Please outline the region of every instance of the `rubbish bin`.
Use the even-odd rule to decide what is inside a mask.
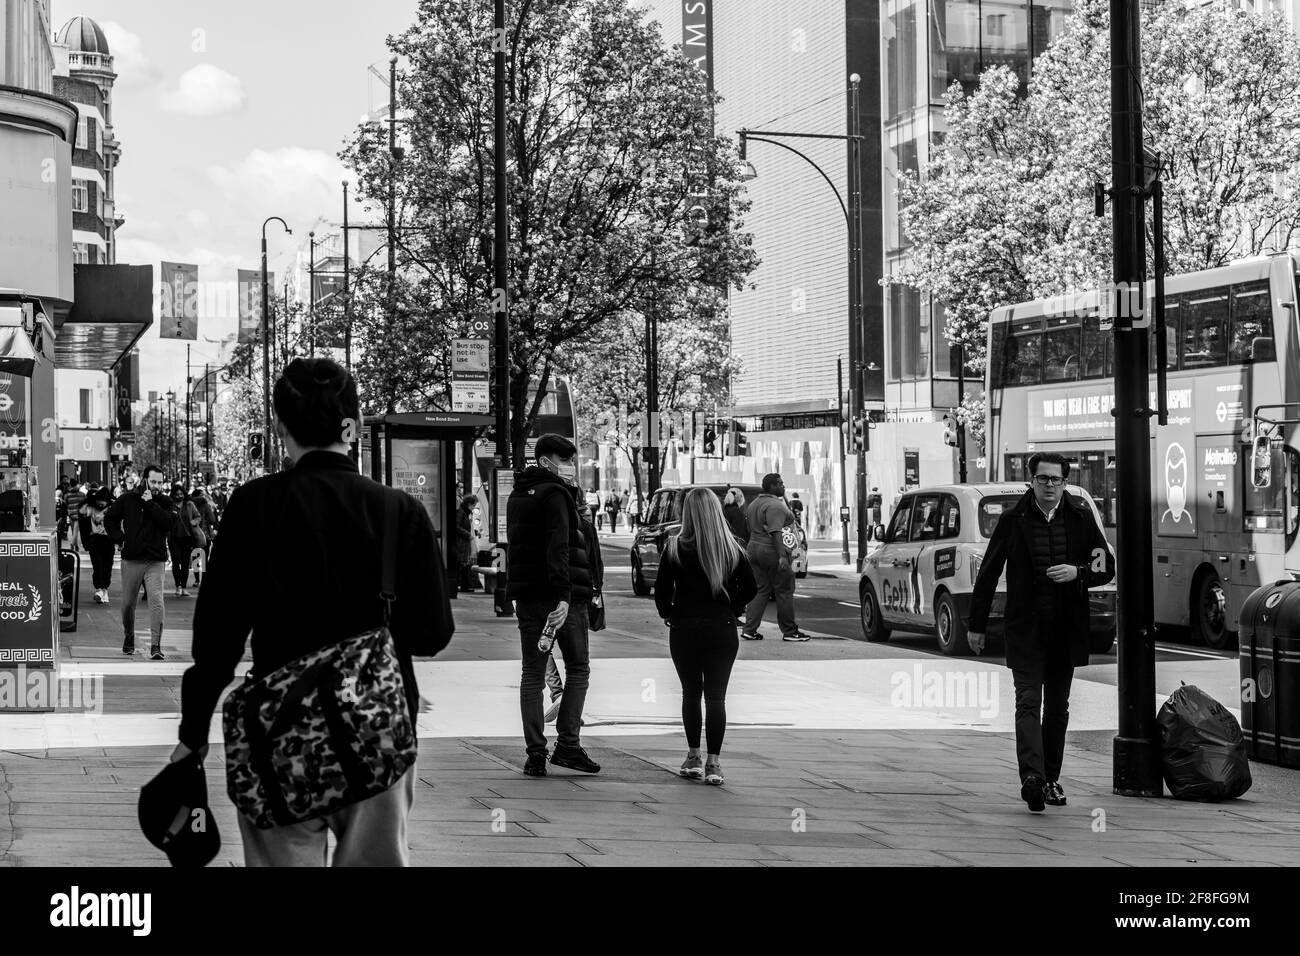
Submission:
[[[79,604],[80,578],[81,562],[79,553],[61,548],[59,554],[60,616],[59,628],[61,632],[76,632]]]
[[[1300,581],[1282,580],[1255,590],[1245,602],[1240,615],[1239,640],[1242,727],[1251,759],[1287,766],[1300,766]]]

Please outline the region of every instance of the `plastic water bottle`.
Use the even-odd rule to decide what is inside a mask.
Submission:
[[[543,629],[537,645],[539,650],[544,653],[549,653],[554,645],[556,638],[557,628],[548,622]]]

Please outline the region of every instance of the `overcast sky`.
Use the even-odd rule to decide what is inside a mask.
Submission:
[[[261,223],[269,215],[281,215],[295,231],[287,238],[275,223],[267,228],[271,271],[282,273],[322,219],[341,219],[343,169],[336,155],[347,132],[368,112],[387,103],[386,89],[366,71],[371,63],[387,73],[386,35],[402,32],[414,19],[417,0],[53,0],[52,22],[56,31],[74,15],[90,16],[106,31],[118,76],[113,95],[113,125],[123,151],[116,182],[117,209],[127,220],[118,237],[118,262],[154,265],[156,282],[160,260],[198,263],[201,283],[234,281],[236,268],[258,269]],[[159,339],[157,323],[142,342],[141,393],[184,387],[185,342]],[[234,316],[218,321],[201,314],[198,342],[192,344],[195,364],[217,357],[217,346],[203,342],[235,332]]]

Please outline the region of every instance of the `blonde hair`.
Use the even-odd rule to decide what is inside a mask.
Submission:
[[[731,487],[726,493],[723,504],[729,504],[736,505],[744,507],[744,498],[743,493],[739,488]]]
[[[678,561],[679,547],[683,541],[693,544],[714,596],[720,596],[724,593],[726,582],[744,555],[727,525],[718,496],[708,488],[694,488],[687,492],[682,503],[682,528],[671,544],[671,557]]]

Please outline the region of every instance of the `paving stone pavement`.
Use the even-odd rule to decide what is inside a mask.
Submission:
[[[1113,732],[1071,733],[1062,779],[1070,804],[1032,815],[1019,799],[1013,736],[992,730],[731,726],[722,757],[727,784],[716,788],[676,776],[685,748],[679,728],[669,719],[656,725],[588,726],[583,744],[604,769],[594,777],[557,769],[541,780],[522,776],[523,744],[519,736],[447,734],[422,738],[410,839],[412,863],[423,865],[546,866],[1113,866],[1279,866],[1300,864],[1300,805],[1294,797],[1295,771],[1253,765],[1258,785],[1241,800],[1216,805],[1118,797],[1111,793],[1111,757],[1103,748]],[[139,833],[135,810],[139,789],[162,765],[171,750],[152,739],[127,746],[78,746],[109,712],[155,726],[176,720],[181,672],[188,661],[190,600],[169,601],[165,664],[111,663],[121,640],[116,591],[109,609],[89,604],[86,590],[78,631],[63,638],[63,659],[69,669],[101,667],[108,704],[105,716],[0,714],[0,866],[166,866],[166,860]],[[493,619],[488,601],[457,601],[458,634],[447,656],[454,662],[502,661],[518,653],[514,621]],[[598,652],[605,659],[665,656],[663,625],[630,617],[641,605],[628,605],[617,633],[601,636]],[[243,865],[235,813],[224,793],[224,769],[219,744],[207,761],[209,792],[224,845],[213,865]],[[761,648],[759,661],[851,659],[854,641]],[[34,720],[62,721],[70,746],[17,750],[13,730]],[[798,672],[773,666],[764,693],[808,694],[809,683]]]
[[[1105,782],[1066,778],[1069,805],[1032,815],[1018,799],[1010,738],[983,733],[755,731],[732,732],[724,756],[725,786],[711,787],[675,775],[684,751],[665,736],[590,738],[585,744],[604,769],[592,776],[556,769],[543,780],[521,776],[522,747],[516,740],[439,738],[422,740],[410,840],[413,864],[508,866],[853,865],[876,866],[1280,866],[1300,863],[1300,810],[1246,798],[1220,805],[1116,797]],[[0,865],[165,865],[166,861],[139,833],[134,809],[139,790],[167,757],[167,747],[0,753]],[[220,759],[208,760],[209,788],[224,845],[213,865],[242,865],[234,809],[224,797]],[[1097,754],[1070,748],[1066,768],[1098,766]]]

